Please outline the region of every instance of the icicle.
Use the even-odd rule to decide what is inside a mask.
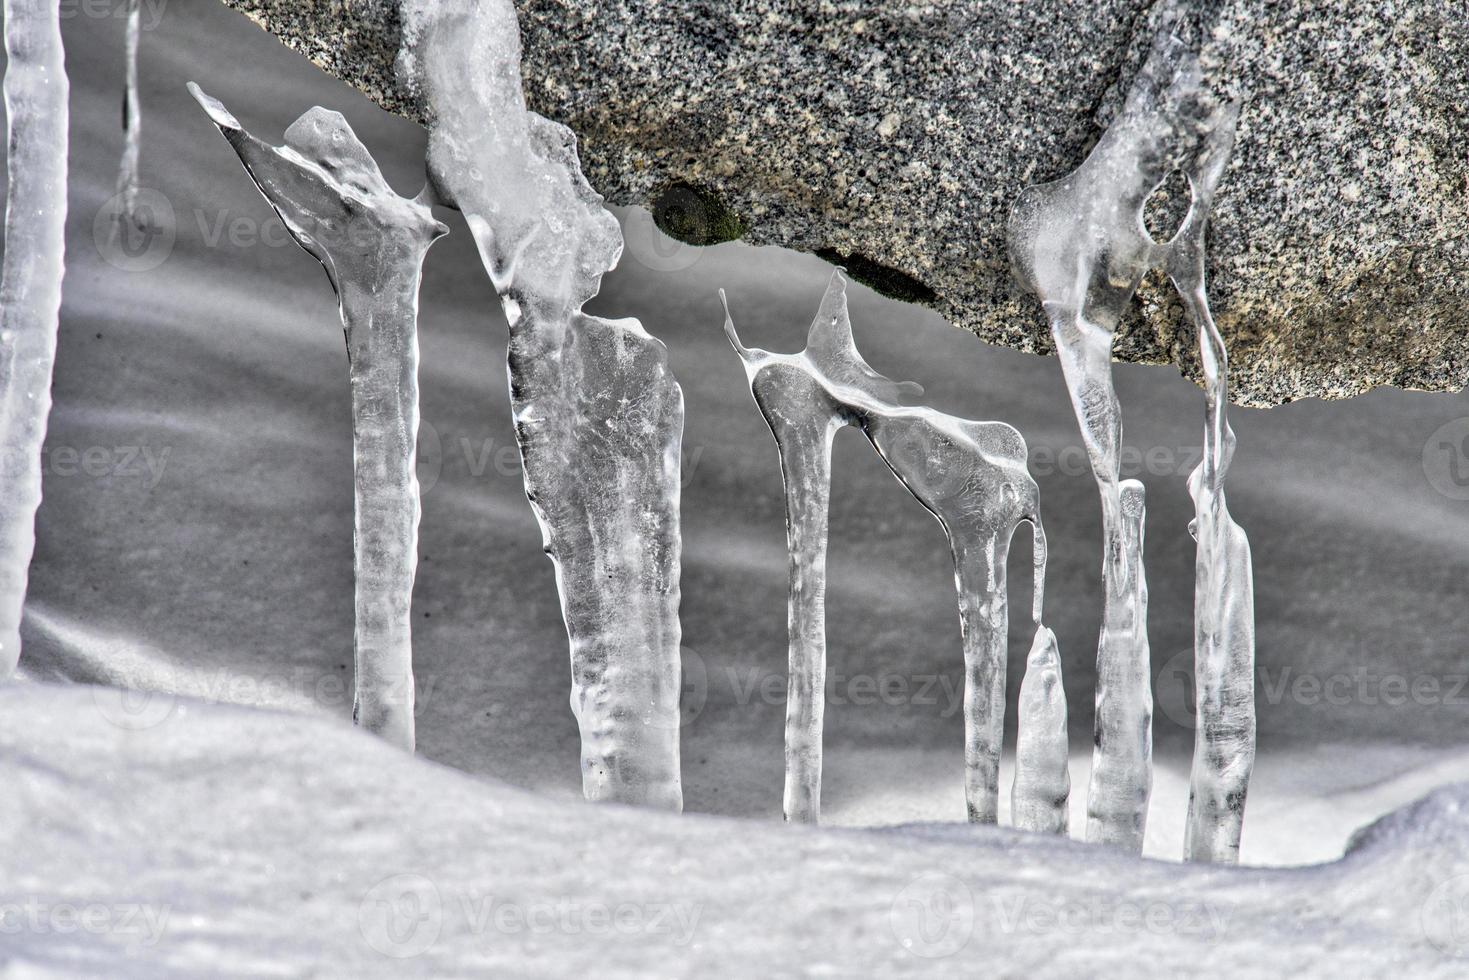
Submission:
[[[1012,823],[1019,829],[1064,835],[1068,832],[1070,780],[1066,698],[1062,683],[1059,653],[1054,632],[1040,625],[1036,631],[1018,701],[1016,766],[1012,792]]]
[[[1104,531],[1104,614],[1099,646],[1094,763],[1088,803],[1088,838],[1141,849],[1151,782],[1151,702],[1142,547],[1143,487],[1120,480],[1121,417],[1110,369],[1112,337],[1144,274],[1167,257],[1168,249],[1151,240],[1142,221],[1145,202],[1175,168],[1188,170],[1219,106],[1202,92],[1200,66],[1182,37],[1188,34],[1178,5],[1169,5],[1161,32],[1119,115],[1078,170],[1054,182],[1026,188],[1012,211],[1008,238],[1017,275],[1043,302],[1101,496]]]
[[[422,264],[432,243],[447,231],[423,201],[403,199],[388,186],[375,161],[340,114],[317,107],[300,117],[285,133],[285,147],[273,147],[248,134],[223,105],[190,82],[189,89],[238,154],[247,171],[303,249],[321,261],[339,298],[348,351],[353,405],[354,463],[355,679],[354,720],[363,727],[412,752],[415,736],[410,614],[420,512],[415,466],[419,416],[416,324]]]
[[[1146,630],[1147,590],[1142,561],[1145,521],[1144,485],[1133,479],[1118,484],[1123,554],[1140,558],[1121,568],[1120,590],[1124,600],[1105,604],[1099,655],[1096,697],[1098,721],[1088,799],[1088,841],[1113,844],[1138,852],[1142,850],[1152,782],[1152,699],[1149,644]],[[1116,655],[1131,650],[1131,656]]]
[[[64,259],[64,229],[67,205],[68,83],[64,64],[58,4],[52,0],[4,0],[4,33],[7,62],[3,85],[8,134],[8,181],[5,216],[3,268],[0,272],[0,451],[3,455],[3,483],[0,487],[0,680],[12,675],[20,654],[20,623],[35,540],[34,523],[41,496],[41,453],[51,401],[50,390],[56,344]]]
[[[572,132],[526,110],[521,86],[519,29],[511,0],[408,0],[402,7],[404,30],[400,69],[430,116],[429,168],[432,184],[445,203],[463,211],[510,323],[509,368],[512,406],[524,469],[525,487],[554,563],[571,648],[572,704],[582,735],[583,788],[587,798],[680,809],[679,461],[683,421],[682,393],[667,366],[667,350],[634,320],[609,321],[580,312],[619,257],[623,242],[616,222],[581,173]]]
[[[138,77],[138,60],[141,29],[141,0],[128,0],[125,48],[125,84],[123,108],[124,150],[120,163],[116,194],[121,198],[120,214],[136,224],[138,220],[137,207],[141,129],[141,119]]]
[[[1035,525],[1035,618],[1039,626],[1046,549],[1038,515],[1038,490],[1025,468],[1026,447],[1018,432],[1004,423],[963,421],[926,408],[899,406],[899,399],[922,389],[885,378],[867,365],[854,345],[841,272],[833,276],[802,353],[787,356],[743,347],[726,306],[726,334],[744,362],[754,398],[776,438],[786,489],[790,567],[790,693],[787,712],[786,819],[813,822],[819,819],[825,646],[824,594],[831,442],[838,427],[858,425],[897,477],[944,526],[953,551],[965,649],[966,801],[971,821],[995,822],[998,806],[998,767],[1003,735],[1007,630],[1006,563],[1011,534],[1022,521]]]
[[[1203,460],[1189,477],[1189,489],[1195,503],[1196,517],[1190,528],[1196,539],[1195,644],[1196,729],[1184,854],[1191,861],[1237,862],[1248,787],[1255,755],[1254,652],[1254,613],[1251,551],[1245,532],[1230,518],[1222,482],[1234,452],[1234,435],[1227,422],[1227,353],[1209,309],[1205,286],[1205,232],[1214,192],[1231,150],[1238,106],[1227,107],[1212,127],[1205,154],[1188,174],[1195,198],[1184,225],[1173,244],[1167,270],[1197,331],[1207,399]]]

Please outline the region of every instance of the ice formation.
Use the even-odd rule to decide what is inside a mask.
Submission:
[[[51,401],[50,388],[56,346],[63,271],[64,228],[67,208],[68,84],[64,64],[58,4],[51,0],[4,0],[4,33],[7,61],[3,85],[8,135],[8,180],[5,215],[3,268],[0,272],[0,451],[3,455],[0,490],[0,680],[13,674],[20,654],[20,622],[35,539],[34,522],[42,491],[41,454]]]
[[[238,154],[246,170],[302,248],[321,262],[339,298],[350,367],[354,440],[355,722],[411,752],[415,738],[410,606],[416,569],[420,502],[415,467],[419,423],[417,313],[422,264],[432,243],[448,231],[423,201],[402,198],[390,188],[375,161],[339,113],[314,107],[286,130],[284,147],[273,147],[246,132],[224,106],[190,82],[191,92]]]
[[[1151,786],[1151,695],[1146,627],[1146,586],[1142,563],[1144,510],[1143,485],[1119,479],[1120,411],[1110,371],[1112,335],[1146,271],[1166,265],[1198,328],[1209,381],[1209,419],[1216,460],[1228,461],[1228,430],[1223,425],[1223,347],[1209,317],[1202,289],[1203,235],[1215,186],[1227,157],[1236,108],[1204,90],[1198,57],[1185,39],[1191,33],[1177,6],[1169,6],[1163,28],[1128,95],[1125,106],[1079,169],[1055,182],[1026,188],[1011,213],[1010,244],[1017,275],[1043,302],[1102,498],[1104,526],[1104,617],[1099,645],[1094,762],[1088,800],[1088,839],[1141,849]],[[1232,822],[1236,846],[1253,743],[1253,631],[1241,622],[1252,620],[1247,545],[1225,510],[1218,482],[1224,466],[1208,463],[1193,481],[1201,517],[1196,615],[1200,710],[1212,714],[1209,723],[1201,720],[1190,825],[1196,835],[1228,837],[1222,825]],[[1146,200],[1177,170],[1188,176],[1194,197],[1183,228],[1166,244],[1154,242],[1143,223]],[[1190,855],[1228,858],[1227,846],[1189,844]]]
[[[553,561],[571,648],[572,706],[581,730],[584,794],[590,799],[646,804],[676,810],[682,807],[680,771],[679,474],[683,418],[682,392],[668,369],[666,348],[632,319],[609,321],[580,312],[622,253],[621,230],[581,172],[572,131],[526,110],[521,84],[519,29],[511,0],[409,0],[403,4],[404,38],[399,67],[430,119],[429,174],[442,202],[463,212],[511,326],[508,360],[512,406],[527,490]]]
[[[1012,792],[1012,824],[1021,829],[1065,835],[1068,831],[1070,782],[1066,699],[1062,682],[1059,652],[1054,632],[1043,627],[1037,630],[1020,691],[1017,712],[1017,762]]]
[[[967,809],[970,821],[994,823],[997,819],[999,761],[1002,748],[1008,627],[1006,564],[1011,536],[1020,523],[1030,522],[1034,530],[1034,613],[1039,652],[1025,681],[1046,734],[1027,742],[1025,755],[1018,760],[1016,794],[1032,812],[1065,781],[1065,695],[1058,702],[1060,666],[1049,631],[1040,626],[1046,547],[1038,509],[1038,489],[1026,470],[1026,445],[1018,432],[1004,423],[961,420],[927,408],[900,405],[903,396],[922,392],[916,385],[894,382],[871,369],[854,346],[842,273],[834,274],[801,353],[787,356],[745,347],[739,340],[726,302],[726,334],[745,365],[753,396],[776,440],[786,491],[790,586],[785,812],[788,821],[819,821],[825,662],[825,576],[832,440],[839,427],[859,426],[898,479],[945,526],[955,563],[966,671],[964,705]],[[1060,711],[1060,774],[1055,771],[1055,712]]]
[[[1222,483],[1233,453],[1234,437],[1227,420],[1227,353],[1209,308],[1205,286],[1205,232],[1212,198],[1232,147],[1238,106],[1230,106],[1218,117],[1197,165],[1187,174],[1194,191],[1194,203],[1172,246],[1166,269],[1197,331],[1206,398],[1206,421],[1202,461],[1188,478],[1197,516],[1189,528],[1196,540],[1195,637],[1196,730],[1184,855],[1190,860],[1237,863],[1246,797],[1255,755],[1254,616],[1251,550],[1246,534],[1229,515]]]
[[[128,0],[125,41],[125,83],[123,108],[124,150],[120,161],[117,191],[120,201],[120,214],[133,221],[137,221],[137,204],[141,139],[141,113],[138,76],[138,63],[141,28],[141,0]]]

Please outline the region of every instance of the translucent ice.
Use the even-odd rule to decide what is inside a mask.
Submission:
[[[1008,617],[1006,562],[1011,535],[1021,522],[1034,525],[1035,586],[1034,617],[1039,628],[1046,549],[1038,514],[1038,489],[1026,470],[1026,446],[1018,432],[1004,423],[961,420],[927,408],[900,405],[903,396],[921,392],[916,385],[895,382],[873,371],[854,346],[843,275],[835,273],[800,354],[784,355],[742,346],[726,304],[726,333],[743,360],[754,397],[776,440],[785,484],[790,572],[789,641],[789,691],[787,712],[785,813],[788,820],[813,822],[819,819],[825,660],[825,575],[832,438],[839,427],[859,426],[899,480],[946,528],[954,558],[965,653],[966,802],[971,821],[995,822],[998,808],[998,767],[1003,735]],[[1059,661],[1038,668],[1060,672]]]
[[[1068,830],[1070,781],[1066,699],[1062,684],[1060,660],[1055,636],[1048,628],[1038,627],[1029,657],[1018,700],[1016,766],[1012,795],[1012,823],[1020,829],[1065,835]]]
[[[633,319],[610,321],[580,312],[622,253],[618,224],[582,175],[572,131],[526,110],[521,86],[519,29],[511,0],[409,0],[403,4],[404,36],[399,69],[430,117],[429,176],[441,201],[463,212],[510,323],[509,366],[511,397],[527,492],[542,529],[547,552],[554,562],[571,649],[572,707],[581,728],[583,789],[587,798],[682,808],[680,772],[679,470],[683,417],[682,392],[668,369],[666,348]]]
[[[1088,801],[1088,838],[1141,849],[1151,786],[1151,695],[1146,620],[1147,588],[1142,566],[1144,501],[1141,483],[1120,480],[1118,453],[1122,423],[1110,371],[1112,338],[1124,311],[1147,270],[1166,266],[1201,333],[1201,350],[1218,341],[1202,292],[1203,230],[1231,138],[1235,108],[1206,90],[1193,44],[1205,27],[1177,4],[1165,5],[1163,27],[1118,116],[1077,171],[1052,183],[1026,188],[1012,211],[1009,238],[1016,274],[1043,302],[1102,498],[1104,529],[1104,618],[1099,645],[1094,762]],[[1215,739],[1200,728],[1199,739],[1231,762],[1231,776],[1207,793],[1198,785],[1199,761],[1195,761],[1196,793],[1214,800],[1222,789],[1241,810],[1249,767],[1232,736],[1253,725],[1252,684],[1239,691],[1240,671],[1253,672],[1252,630],[1235,629],[1232,654],[1220,653],[1220,619],[1248,617],[1248,549],[1223,507],[1222,490],[1195,479],[1211,512],[1210,545],[1200,538],[1198,620],[1201,699],[1205,683],[1232,691],[1232,702],[1213,706]],[[1168,242],[1160,245],[1149,236],[1142,217],[1146,201],[1175,170],[1188,176],[1194,196],[1184,227]],[[1209,389],[1211,429],[1222,425],[1222,342],[1204,353],[1207,377],[1212,357],[1221,371]],[[1226,551],[1245,574],[1220,575]],[[1215,433],[1217,446],[1227,442],[1224,429]],[[1204,767],[1217,774],[1222,763]]]
[[[1227,352],[1210,312],[1205,287],[1205,236],[1210,204],[1232,147],[1237,106],[1226,108],[1211,129],[1205,153],[1188,175],[1195,194],[1192,207],[1173,245],[1166,268],[1197,331],[1206,395],[1206,421],[1202,461],[1188,479],[1197,514],[1190,528],[1196,539],[1195,650],[1196,730],[1184,855],[1190,860],[1237,863],[1247,791],[1255,754],[1253,566],[1248,538],[1228,511],[1222,482],[1234,450],[1234,435],[1227,422]]]
[[[125,80],[123,110],[124,150],[120,163],[117,190],[120,200],[120,214],[137,222],[136,206],[139,182],[138,174],[141,139],[141,111],[138,87],[138,63],[141,28],[141,0],[128,0],[125,41]]]
[[[20,653],[20,622],[35,539],[34,523],[41,496],[41,451],[47,424],[63,273],[63,235],[67,204],[68,82],[64,67],[59,6],[52,0],[4,0],[4,33],[7,62],[3,85],[8,134],[8,181],[5,216],[3,269],[0,273],[0,451],[3,455],[0,490],[0,680],[13,673]]]
[[[415,740],[410,608],[415,574],[420,503],[415,468],[419,421],[417,313],[422,264],[432,243],[447,231],[424,202],[399,197],[386,182],[377,165],[340,114],[317,107],[306,113],[287,130],[285,147],[273,147],[247,133],[223,105],[190,83],[190,90],[238,154],[247,171],[303,249],[320,261],[339,297],[349,359],[353,410],[354,460],[355,681],[354,718],[359,725],[411,751]]]

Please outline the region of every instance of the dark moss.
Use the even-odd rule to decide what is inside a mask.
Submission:
[[[657,227],[668,236],[691,245],[707,246],[740,239],[747,233],[747,227],[742,219],[709,190],[685,183],[673,183],[656,193],[651,203],[652,216]]]
[[[834,249],[826,248],[816,251],[818,256],[845,269],[852,279],[887,297],[905,302],[921,304],[932,304],[939,298],[934,290],[914,277],[876,262],[858,254],[846,256]]]

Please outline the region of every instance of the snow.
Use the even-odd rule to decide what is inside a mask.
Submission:
[[[885,831],[821,830],[554,801],[412,758],[339,722],[179,700],[166,719],[135,731],[120,725],[116,693],[98,688],[21,685],[0,692],[0,710],[9,722],[0,737],[0,870],[6,882],[0,962],[7,976],[468,975],[648,977],[708,974],[757,976],[956,975],[996,969],[1034,976],[1103,975],[1145,963],[1238,976],[1334,975],[1453,975],[1455,943],[1437,902],[1465,892],[1466,793],[1449,789],[1375,827],[1349,857],[1334,865],[1273,872],[1146,862],[1119,851],[995,828],[916,826]]]

